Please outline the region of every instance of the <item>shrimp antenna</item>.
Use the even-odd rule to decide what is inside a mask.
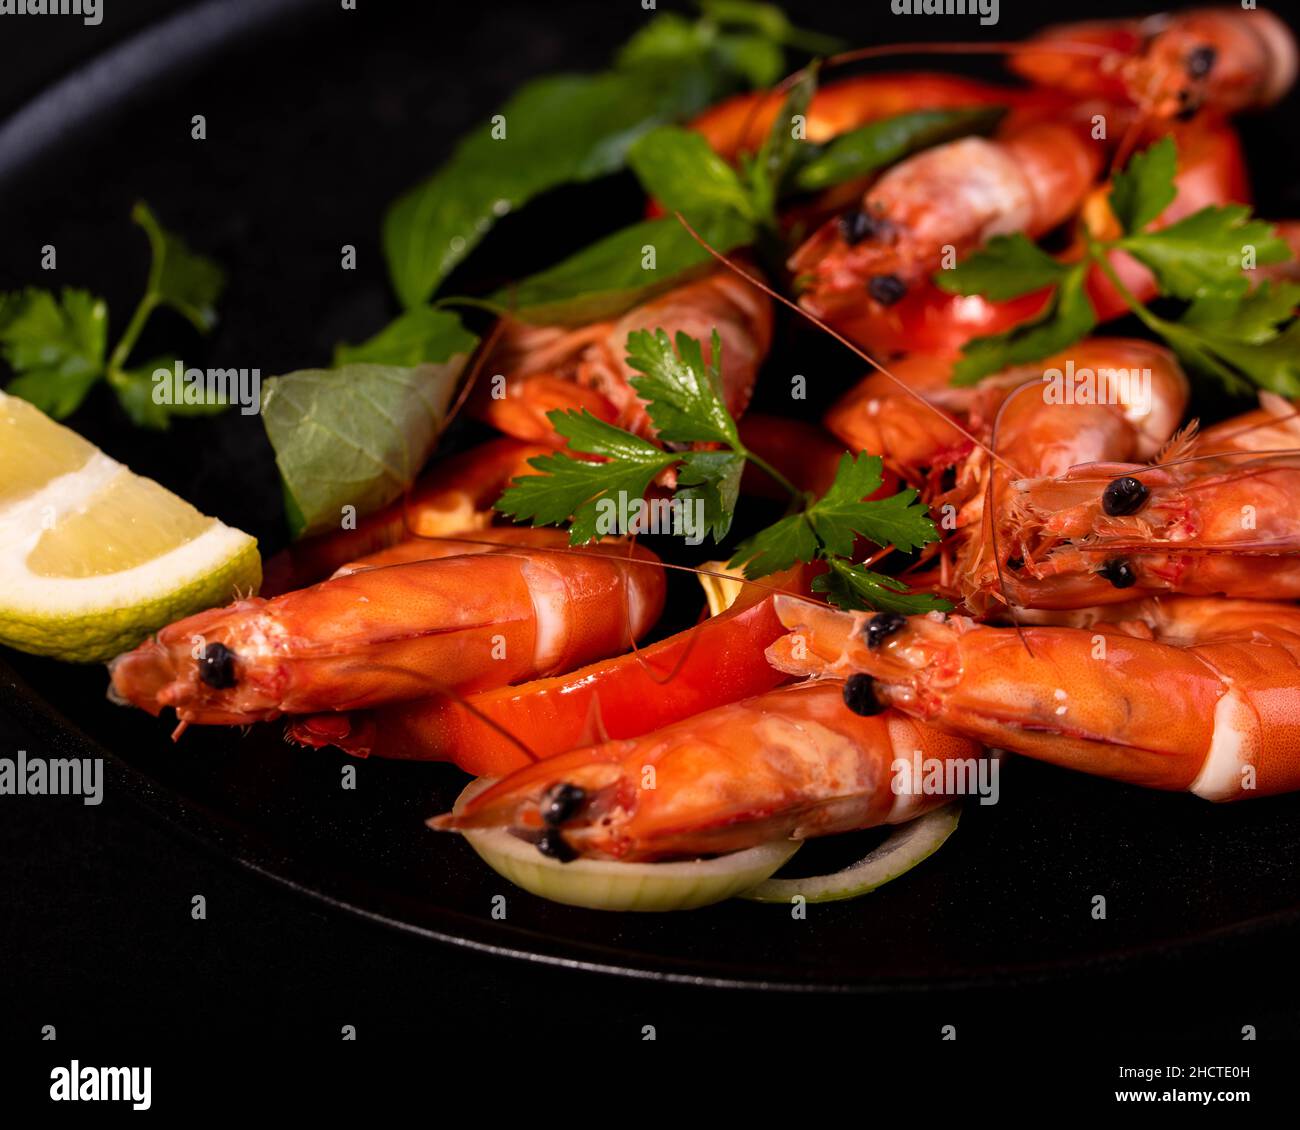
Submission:
[[[448,698],[512,745],[530,762],[536,763],[543,759],[518,736],[507,729],[476,706],[465,695],[448,685],[425,674],[424,680],[431,687],[429,694]],[[311,731],[310,724],[313,715],[307,715],[298,720],[290,720],[285,735],[286,740],[301,745],[337,745],[337,741],[344,739],[345,735],[334,738],[324,731]],[[377,669],[390,669],[403,677],[410,677],[409,669],[384,665]],[[303,733],[310,733],[320,741],[303,740]],[[403,704],[398,702],[395,707],[400,710]],[[342,717],[347,718],[347,711],[342,711]]]
[[[825,61],[826,66],[837,66],[864,60],[902,55],[969,56],[1031,54],[1065,54],[1103,58],[1114,53],[1114,49],[1100,44],[1063,41],[1050,43],[1038,43],[1023,41],[994,41],[987,43],[940,42],[936,43],[913,42],[857,48],[830,56]]]
[[[1159,471],[1172,467],[1218,459],[1241,458],[1247,459],[1268,456],[1286,456],[1291,457],[1300,456],[1300,448],[1282,448],[1278,449],[1257,449],[1230,450],[1203,453],[1187,456],[1179,459],[1134,470],[1127,473],[1136,476],[1149,472]]]
[[[1293,410],[1278,416],[1269,416],[1262,420],[1252,424],[1244,425],[1236,429],[1226,432],[1223,438],[1230,439],[1292,420],[1300,419],[1300,409]]]
[[[506,319],[500,316],[494,324],[492,331],[482,343],[466,380],[462,382],[455,401],[437,430],[436,435],[439,440],[457,417],[468,399],[496,345],[506,328]]]
[[[996,503],[996,473],[990,467],[986,495],[985,513],[981,516],[981,523],[988,523],[990,544],[999,590],[1005,603],[1018,638],[1030,657],[1036,658],[1018,615],[1017,607],[1010,598],[1000,552]],[[1011,401],[1018,393],[1032,386],[1033,382],[1026,382],[1011,392],[998,407],[990,431],[990,443],[995,448],[1004,412]]]
[[[707,253],[734,273],[773,299],[784,305],[836,340],[926,408],[1017,477],[1023,477],[1019,471],[1000,456],[990,447],[954,420],[938,406],[933,404],[858,346],[819,318],[745,270],[737,263],[712,247],[678,210],[674,215],[687,232]]]

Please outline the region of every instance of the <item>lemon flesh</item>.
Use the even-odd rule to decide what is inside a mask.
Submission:
[[[255,539],[206,516],[152,480],[138,476],[26,402],[0,392],[0,642],[26,651],[78,662],[104,661],[130,648],[166,623],[257,590],[262,575]]]

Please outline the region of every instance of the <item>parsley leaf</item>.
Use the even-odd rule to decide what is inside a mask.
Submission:
[[[938,534],[925,506],[916,504],[917,492],[909,489],[884,499],[867,501],[865,497],[877,491],[882,481],[881,458],[861,452],[857,457],[845,452],[831,487],[800,514],[792,515],[743,542],[732,558],[731,565],[744,564],[747,578],[754,579],[791,566],[797,561],[812,561],[822,548],[828,558],[850,558],[858,535],[881,545],[891,544],[901,550],[911,550],[938,539]]]
[[[224,272],[213,261],[190,250],[181,238],[161,227],[146,203],[139,201],[133,208],[132,219],[143,228],[150,243],[152,259],[144,304],[169,306],[184,316],[202,333],[207,333],[216,325],[216,303],[225,284]]]
[[[146,427],[165,429],[171,416],[224,409],[225,403],[171,404],[155,402],[153,374],[157,368],[173,369],[174,359],[164,358],[144,366],[128,368],[129,356],[151,313],[160,305],[173,307],[204,333],[216,322],[215,303],[225,279],[219,267],[188,249],[182,240],[163,229],[142,201],[131,212],[149,239],[152,255],[146,291],[111,354],[107,350],[108,311],[105,302],[83,290],[64,288],[59,295],[36,288],[0,297],[0,355],[15,374],[6,391],[28,400],[57,420],[74,413],[96,382],[105,378],[134,424]]]
[[[647,411],[661,440],[676,443],[706,442],[726,444],[734,448],[740,444],[737,429],[724,401],[720,374],[722,345],[717,330],[713,333],[711,347],[712,364],[705,365],[699,340],[679,331],[677,335],[675,352],[666,331],[660,329],[654,332],[634,330],[627,338],[627,365],[644,375],[631,378],[629,383],[647,404]]]
[[[1180,320],[1181,324],[1219,333],[1246,344],[1261,344],[1276,338],[1280,323],[1289,322],[1300,303],[1300,285],[1288,282],[1273,283],[1265,281],[1245,296],[1227,297],[1217,294],[1205,295],[1189,306]]]
[[[908,615],[922,614],[931,611],[949,611],[953,607],[949,601],[924,593],[910,593],[906,584],[895,578],[869,570],[863,565],[851,563],[840,558],[830,558],[830,572],[813,579],[812,590],[826,594],[828,602],[848,611],[870,608],[882,611],[893,611]]]
[[[641,500],[656,475],[679,461],[679,456],[661,449],[643,439],[596,418],[584,409],[580,412],[555,410],[547,416],[576,452],[604,456],[607,462],[583,461],[564,453],[540,456],[528,461],[540,474],[516,477],[494,506],[517,521],[530,521],[535,525],[557,525],[571,520],[570,543],[578,546],[599,537],[597,525],[603,511],[600,504],[615,505],[620,493],[628,500]]]
[[[0,327],[0,354],[18,376],[7,386],[8,393],[24,398],[54,418],[63,418],[75,411],[87,393],[103,373],[107,338],[107,305],[84,290],[65,288],[57,298],[52,292],[32,288],[5,299]]]
[[[1072,266],[1062,278],[1044,311],[1034,319],[1002,333],[974,339],[965,346],[961,360],[955,365],[952,383],[959,386],[973,385],[984,377],[1018,364],[1025,364],[1053,355],[1088,334],[1096,324],[1096,316],[1085,288],[1089,263],[1085,260]]]
[[[1292,315],[1300,298],[1300,286],[1263,284],[1252,291],[1244,267],[1248,253],[1255,264],[1281,263],[1291,257],[1289,245],[1266,223],[1252,219],[1246,205],[1210,206],[1158,230],[1145,230],[1176,198],[1177,150],[1171,138],[1165,138],[1135,155],[1116,179],[1110,195],[1110,206],[1124,234],[1116,240],[1100,240],[1085,231],[1085,257],[1071,265],[1057,263],[1022,235],[996,238],[953,270],[935,276],[936,284],[951,293],[982,294],[997,302],[1052,284],[1056,287],[1046,309],[1034,319],[1001,333],[968,341],[954,370],[954,384],[969,384],[1009,366],[1039,360],[1065,348],[1091,331],[1097,320],[1084,284],[1094,266],[1106,275],[1132,311],[1149,329],[1163,337],[1190,366],[1218,377],[1231,392],[1247,391],[1252,384],[1292,396],[1300,392],[1300,364],[1293,357],[1300,334]],[[1129,253],[1153,271],[1162,294],[1188,303],[1180,321],[1158,316],[1128,290],[1108,260],[1115,249]]]
[[[1191,301],[1208,294],[1235,296],[1246,293],[1249,284],[1242,272],[1244,250],[1248,245],[1256,248],[1256,262],[1263,264],[1285,261],[1291,256],[1287,243],[1274,234],[1272,226],[1261,221],[1249,221],[1250,209],[1244,205],[1229,205],[1221,207],[1209,206],[1161,230],[1134,234],[1119,241],[1118,246],[1134,255],[1155,273],[1165,294]]]
[[[817,559],[819,544],[818,539],[805,513],[801,512],[786,517],[740,543],[729,562],[731,568],[743,565],[746,578],[753,580],[791,567],[798,562],[808,562]]]
[[[1126,235],[1136,233],[1156,219],[1175,198],[1177,191],[1174,179],[1177,163],[1177,150],[1172,137],[1166,136],[1145,150],[1134,155],[1124,170],[1115,176],[1109,199],[1110,207]]]
[[[1060,281],[1070,272],[1070,266],[1061,263],[1043,251],[1021,232],[1010,235],[997,236],[952,269],[939,271],[934,276],[935,284],[950,294],[983,295],[994,301],[1002,301],[1028,294]]]
[[[679,488],[675,496],[689,504],[698,498],[703,504],[703,512],[715,541],[720,543],[729,532],[739,497],[742,474],[746,463],[746,455],[732,451],[694,451],[686,454],[678,471]]]
[[[705,364],[700,340],[678,333],[675,347],[664,330],[630,333],[627,342],[628,364],[642,374],[630,379],[663,441],[674,444],[707,443],[708,448],[672,452],[584,412],[551,412],[549,418],[574,452],[600,457],[601,462],[587,462],[561,451],[529,460],[537,474],[516,478],[495,505],[499,511],[537,526],[570,523],[570,544],[580,544],[620,530],[659,473],[676,466],[675,502],[699,506],[716,542],[725,538],[731,527],[746,462],[754,462],[787,488],[796,511],[740,543],[731,559],[751,580],[823,557],[838,578],[833,598],[844,606],[923,610],[944,605],[929,598],[911,596],[905,584],[851,563],[858,536],[909,551],[937,539],[935,526],[913,490],[868,501],[883,483],[882,461],[877,455],[844,453],[830,488],[818,500],[799,490],[744,445],[722,397],[721,342],[715,329],[712,338],[712,364]]]

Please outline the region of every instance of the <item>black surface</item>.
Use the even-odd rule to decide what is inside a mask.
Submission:
[[[290,749],[272,732],[190,732],[178,747],[166,740],[166,725],[103,702],[104,674],[6,654],[0,665],[0,750],[54,754],[92,740],[114,752],[104,806],[4,797],[6,894],[3,1026],[16,1036],[48,1023],[83,1033],[243,1030],[332,1037],[342,1022],[435,1036],[445,1023],[488,1033],[521,1016],[545,1016],[549,1025],[637,1040],[642,1024],[730,1036],[784,1031],[791,1022],[880,1023],[923,1037],[952,1022],[965,1033],[1009,1033],[1029,1022],[1062,1024],[1071,1032],[1223,1036],[1255,1023],[1262,1035],[1297,1035],[1297,977],[1289,960],[1300,902],[1300,807],[1294,797],[1217,809],[1189,797],[1157,796],[1017,761],[1005,772],[1001,804],[968,811],[956,840],[912,877],[861,902],[813,908],[804,923],[775,908],[735,904],[677,917],[603,916],[538,902],[499,881],[457,840],[427,833],[422,818],[447,806],[462,781],[449,767],[353,761]],[[527,77],[558,66],[597,67],[643,18],[639,5],[498,3],[460,9],[454,38],[435,10],[363,3],[356,13],[324,0],[268,21],[268,5],[225,5],[220,25],[251,9],[264,18],[211,55],[191,52],[184,34],[90,77],[41,105],[6,160],[0,132],[0,289],[39,281],[91,287],[122,318],[146,270],[144,241],[127,216],[137,196],[231,270],[222,326],[187,363],[259,366],[266,374],[324,361],[335,340],[363,337],[392,314],[377,238],[382,206],[437,163],[457,135]],[[126,428],[111,398],[101,393],[72,422],[109,452],[274,546],[283,538],[270,458],[258,420],[232,414],[154,437]],[[486,257],[536,266],[585,241],[635,196],[615,183],[541,204],[552,224],[522,215],[491,240]],[[99,38],[10,23],[0,28],[0,60],[17,59],[0,89],[10,106],[120,34],[110,8]],[[1296,152],[1267,142],[1295,104],[1244,127],[1265,215],[1298,215]],[[964,35],[947,20],[911,21],[791,5],[804,22],[863,41]],[[457,947],[394,932],[230,866],[230,858],[414,929],[457,939]],[[857,364],[801,337],[800,367],[826,392],[855,377]],[[474,952],[467,945],[522,951],[551,961],[672,976],[684,983],[616,978]],[[712,991],[697,979],[841,990],[833,994]],[[1029,6],[1004,3],[999,39],[1036,25]],[[59,246],[58,279],[40,278],[36,257],[46,242]],[[338,271],[339,244],[359,247],[360,271]],[[190,141],[189,117],[208,115],[209,141]],[[340,789],[342,765],[358,765],[359,789]],[[208,898],[208,921],[189,919],[193,894]],[[507,894],[507,921],[490,919],[492,895]],[[1093,896],[1107,898],[1107,921],[1091,919]],[[155,331],[170,341],[189,332],[178,322]],[[77,728],[49,716],[39,698]]]

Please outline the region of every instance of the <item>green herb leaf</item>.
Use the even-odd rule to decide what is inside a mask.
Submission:
[[[809,105],[817,88],[817,67],[813,64],[802,71],[791,88],[774,120],[760,149],[746,169],[753,212],[770,231],[777,227],[777,202],[781,195],[787,174],[795,163],[799,150],[806,143],[796,135],[795,119],[806,120]]]
[[[159,357],[147,364],[127,370],[117,371],[110,375],[109,383],[122,407],[135,426],[162,431],[168,429],[173,415],[194,415],[211,414],[224,411],[227,406],[225,402],[185,405],[183,401],[172,403],[158,403],[153,393],[157,386],[153,379],[154,373],[162,367],[174,371],[175,359]]]
[[[830,559],[831,571],[813,579],[812,586],[813,591],[825,593],[829,602],[842,609],[850,611],[869,609],[898,612],[907,615],[923,614],[931,611],[950,611],[952,606],[948,601],[928,594],[913,594],[908,591],[908,586],[898,579],[869,570],[838,557]]]
[[[149,305],[160,304],[169,306],[184,316],[201,332],[208,333],[217,322],[216,303],[224,287],[225,279],[224,272],[214,261],[192,251],[180,237],[163,228],[145,203],[136,202],[132,212],[132,219],[143,228],[150,243],[152,259],[145,300]]]
[[[58,297],[48,291],[32,288],[20,293],[4,296],[0,326],[0,354],[17,375],[6,390],[29,401],[54,418],[61,419],[73,413],[104,370],[107,336],[107,307],[103,301],[82,290],[65,288]]]
[[[1261,344],[1277,338],[1280,324],[1289,322],[1300,303],[1300,285],[1288,282],[1272,283],[1266,280],[1248,294],[1236,298],[1215,294],[1204,296],[1189,306],[1180,320],[1180,324],[1212,331],[1243,344]]]
[[[1109,199],[1111,208],[1126,235],[1137,233],[1161,214],[1178,194],[1174,179],[1177,166],[1177,150],[1173,137],[1165,136],[1144,151],[1134,154],[1125,169],[1115,176]]]
[[[488,302],[526,322],[549,325],[579,325],[611,318],[696,276],[713,263],[711,255],[672,217],[645,221],[620,230],[583,249],[558,264],[494,294]],[[703,238],[723,253],[753,241],[753,226],[730,212],[704,218],[697,228]]]
[[[721,443],[731,447],[739,446],[737,427],[724,402],[720,372],[723,362],[721,340],[715,329],[712,340],[712,364],[705,365],[700,341],[679,331],[675,350],[666,332],[661,328],[655,332],[633,331],[627,338],[627,364],[643,375],[628,381],[641,398],[660,438],[669,443]]]
[[[785,54],[780,45],[758,34],[738,33],[720,33],[713,42],[714,53],[725,69],[743,77],[748,85],[755,88],[764,88],[774,85],[785,72]]]
[[[741,85],[745,78],[770,81],[774,58],[748,38],[726,38],[709,20],[692,23],[673,13],[662,13],[647,25],[620,51],[615,69],[601,74],[548,76],[524,85],[493,117],[459,141],[449,161],[435,174],[402,196],[390,209],[384,220],[383,243],[394,287],[405,308],[419,307],[433,294],[449,272],[464,259],[501,218],[546,191],[568,183],[579,183],[619,170],[632,143],[657,126],[690,117]]]
[[[1131,253],[1155,272],[1164,293],[1190,301],[1211,294],[1232,297],[1244,294],[1250,285],[1242,272],[1243,250],[1248,246],[1255,247],[1256,261],[1261,264],[1281,262],[1290,258],[1290,249],[1267,222],[1249,220],[1250,208],[1244,205],[1229,205],[1221,207],[1209,206],[1161,230],[1134,234],[1120,241],[1118,245]]]
[[[340,344],[335,348],[334,366],[362,363],[401,366],[412,366],[432,362],[441,362],[458,353],[471,353],[478,339],[463,328],[459,318],[449,312],[428,307],[420,307],[404,313],[366,342],[356,345]]]
[[[1300,394],[1300,321],[1291,318],[1300,296],[1300,288],[1286,282],[1273,286],[1266,282],[1247,295],[1233,300],[1210,296],[1194,303],[1175,324],[1149,314],[1146,319],[1173,347],[1190,367],[1217,377],[1231,393],[1248,393],[1254,385],[1292,398]]]
[[[1021,232],[1010,235],[997,236],[950,270],[939,270],[933,277],[936,284],[949,294],[983,295],[993,301],[1002,301],[1028,294],[1059,282],[1072,269],[1044,252]]]
[[[801,512],[786,517],[742,541],[736,549],[729,563],[732,568],[743,566],[746,578],[753,580],[787,569],[800,562],[811,562],[817,558],[819,547],[818,539],[805,513]]]
[[[707,17],[720,24],[750,28],[772,42],[799,49],[815,55],[830,55],[845,49],[844,40],[795,27],[781,8],[774,4],[753,2],[755,0],[701,0],[700,7]]]
[[[882,481],[882,462],[880,457],[861,453],[855,457],[846,452],[842,458],[833,485],[805,512],[818,537],[829,553],[841,557],[850,557],[858,534],[880,545],[891,544],[903,552],[939,539],[926,506],[916,504],[917,491],[905,490],[883,499],[863,501],[878,489]]]
[[[916,504],[917,492],[909,489],[884,499],[864,502],[865,497],[877,491],[882,481],[881,458],[863,453],[855,457],[846,452],[837,470],[836,479],[824,495],[798,514],[792,515],[742,542],[733,556],[731,565],[744,565],[747,578],[754,579],[821,556],[831,558],[849,558],[858,534],[881,545],[892,544],[903,552],[934,541],[939,537],[926,507]]]
[[[1045,358],[1066,348],[1089,333],[1096,324],[1096,316],[1085,288],[1088,262],[1075,263],[1063,277],[1045,310],[1036,318],[1003,333],[974,339],[964,347],[962,357],[955,367],[952,383],[959,386],[976,384],[983,377],[1014,365],[1025,364]]]
[[[412,483],[434,447],[452,395],[467,358],[462,352],[439,365],[430,364],[413,367],[355,364],[329,370],[303,370],[269,379],[263,385],[262,416],[285,488],[302,520],[294,535],[339,528],[344,506],[354,507],[357,515],[368,513],[399,497]]]
[[[676,498],[688,504],[698,499],[703,503],[704,520],[716,542],[721,542],[729,532],[738,502],[742,475],[746,462],[745,454],[732,451],[693,451],[686,453],[678,470],[678,489],[675,494]]]
[[[494,506],[517,521],[529,521],[534,525],[559,525],[571,519],[570,543],[578,546],[599,537],[599,518],[616,512],[621,501],[640,501],[656,475],[681,458],[587,413],[556,411],[547,414],[558,432],[566,437],[575,451],[603,456],[608,462],[587,462],[563,453],[541,456],[528,461],[540,474],[516,478]],[[612,532],[613,523],[603,532]]]
[[[751,201],[736,172],[716,154],[702,135],[676,127],[662,127],[645,134],[629,150],[628,163],[649,195],[656,199],[668,212],[680,211],[689,219],[729,210],[747,219],[753,219]]]
[[[868,175],[926,148],[973,134],[987,134],[995,128],[1005,112],[1002,107],[977,107],[968,109],[921,111],[901,114],[848,131],[819,146],[810,142],[803,151],[808,155],[799,161],[789,180],[790,189],[799,192],[814,192]]]

